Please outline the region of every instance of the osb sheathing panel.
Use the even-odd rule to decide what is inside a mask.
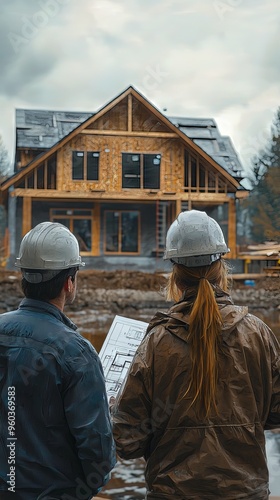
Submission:
[[[132,115],[133,113],[132,122],[132,131],[155,132],[170,132],[170,129],[165,125],[153,114],[141,103],[135,98],[133,96],[132,101]]]
[[[161,154],[160,185],[160,191],[177,192],[182,192],[184,169],[184,147],[178,139],[155,138],[120,137],[114,136],[99,136],[81,134],[77,136],[71,141],[58,153],[57,160],[57,189],[60,191],[67,191],[76,192],[80,191],[87,192],[97,190],[114,193],[123,191],[122,184],[122,153],[140,153]],[[99,181],[72,181],[72,151],[96,151],[100,152],[99,165]],[[138,189],[133,189],[133,193],[136,197]]]
[[[127,130],[128,122],[128,98],[126,98],[98,119],[91,124],[88,129],[105,130],[119,130],[123,131]]]

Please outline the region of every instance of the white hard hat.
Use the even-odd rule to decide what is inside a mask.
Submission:
[[[21,268],[24,276],[29,282],[36,283],[49,280],[56,275],[62,270],[72,267],[81,266],[85,265],[79,254],[79,246],[76,238],[67,227],[59,223],[47,222],[42,222],[29,231],[24,237],[21,242],[18,259],[16,259],[15,266]]]
[[[204,212],[196,210],[192,210],[179,213],[177,219],[171,225],[167,233],[166,240],[166,248],[164,256],[165,260],[169,259],[173,262],[184,265],[188,267],[196,267],[208,265],[217,260],[224,254],[230,251],[226,245],[223,233],[218,223]]]

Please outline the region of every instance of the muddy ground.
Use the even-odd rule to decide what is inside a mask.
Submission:
[[[72,306],[68,306],[68,310],[76,311],[80,309],[84,310],[88,308],[93,309],[103,307],[110,306],[116,309],[125,307],[126,305],[135,303],[135,307],[141,307],[141,302],[152,301],[159,301],[164,300],[161,291],[166,286],[166,279],[163,275],[149,273],[118,271],[107,272],[92,270],[80,271],[78,277],[78,290],[76,300]],[[17,307],[23,296],[21,288],[21,274],[18,272],[0,270],[0,313],[8,311]]]
[[[77,325],[81,333],[92,342],[95,348],[99,351],[115,314],[126,316],[145,321],[149,321],[155,311],[159,309],[165,309],[169,306],[164,297],[164,289],[166,285],[166,276],[158,274],[124,271],[107,272],[93,270],[79,271],[77,296],[73,305],[66,308],[65,312]],[[234,281],[231,295],[236,303],[249,305],[253,312],[262,310],[266,315],[261,316],[267,323],[275,316],[275,324],[271,323],[271,327],[279,328],[278,337],[280,341],[280,278],[265,278],[260,280],[256,280],[254,286],[247,286],[241,281]],[[143,474],[144,468],[143,460],[133,461],[119,461],[112,475],[111,481],[100,492],[100,497],[118,500],[143,500],[145,496],[145,487]],[[15,309],[23,297],[20,284],[20,272],[0,271],[0,313]],[[279,489],[278,471],[279,467],[279,455],[271,451],[267,454],[269,459],[278,463],[271,466],[273,482],[273,472],[277,466],[277,484],[272,491],[277,493]]]
[[[78,284],[78,291],[76,299],[72,306],[68,306],[68,310],[76,311],[90,309],[107,308],[116,313],[130,307],[137,309],[145,308],[153,303],[160,307],[166,304],[164,296],[164,289],[166,285],[166,275],[158,273],[149,273],[130,271],[113,271],[109,272],[93,270],[79,271]],[[236,303],[247,304],[252,307],[280,309],[280,277],[266,277],[255,281],[253,286],[247,286],[240,280],[233,282],[231,295]],[[19,272],[0,270],[0,313],[16,308],[23,297],[21,289],[21,276]]]

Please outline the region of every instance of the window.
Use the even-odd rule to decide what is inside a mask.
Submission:
[[[93,180],[97,181],[99,177],[99,152],[93,152],[73,151],[72,156],[72,180]]]
[[[123,153],[122,156],[122,187],[125,188],[160,189],[160,174],[161,154],[145,154]]]
[[[139,253],[139,212],[135,211],[105,211],[105,253]]]
[[[77,239],[79,244],[80,252],[91,253],[92,247],[92,210],[84,209],[51,209],[50,220],[54,222],[58,222],[64,225],[69,228],[71,232],[75,235]]]

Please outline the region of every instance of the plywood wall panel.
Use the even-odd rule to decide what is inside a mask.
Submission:
[[[161,154],[161,182],[160,191],[179,192],[183,189],[184,161],[184,148],[180,141],[176,139],[135,137],[99,136],[80,134],[67,144],[63,150],[58,153],[57,166],[57,180],[58,190],[67,191],[83,191],[85,192],[97,190],[114,193],[122,191],[122,153],[148,153]],[[72,151],[97,151],[100,153],[99,164],[99,181],[72,181]],[[137,189],[132,191],[136,193]]]

